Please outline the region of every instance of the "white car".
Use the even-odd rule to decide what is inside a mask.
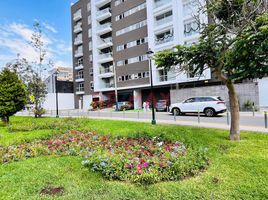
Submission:
[[[203,96],[201,97],[193,97],[186,100],[180,103],[171,104],[170,108],[170,112],[173,114],[177,114],[178,115],[186,113],[199,113],[197,112],[204,113],[206,116],[211,117],[216,116],[217,114],[226,112],[227,109],[225,103],[220,97],[210,96]]]

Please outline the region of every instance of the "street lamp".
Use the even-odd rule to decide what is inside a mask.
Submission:
[[[56,118],[59,118],[59,114],[58,103],[58,91],[57,82],[58,68],[55,73],[55,86],[56,100]]]
[[[146,53],[149,60],[150,77],[151,91],[152,99],[151,103],[152,101],[152,124],[154,125],[156,124],[155,115],[154,100],[153,85],[152,67],[152,58],[154,54],[154,53],[150,48]]]

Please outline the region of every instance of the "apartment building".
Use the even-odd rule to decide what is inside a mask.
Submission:
[[[155,89],[153,94],[150,93],[150,83],[149,62],[146,53],[149,49],[156,52],[166,49],[171,49],[176,45],[180,44],[185,45],[190,45],[198,41],[200,28],[198,21],[203,22],[207,22],[207,16],[203,14],[197,15],[200,1],[196,0],[84,0],[80,0],[71,7],[72,17],[73,52],[75,99],[75,107],[87,109],[92,101],[104,100],[108,100],[114,103],[116,90],[118,93],[118,101],[129,101],[133,102],[135,108],[142,108],[142,101],[149,101],[153,98],[170,100],[171,89],[178,88],[187,88],[217,84],[213,78],[212,72],[208,69],[200,76],[196,77],[190,73],[182,73],[175,70],[171,71],[166,71],[163,69],[157,69],[153,62],[152,71],[153,73],[152,78]]]

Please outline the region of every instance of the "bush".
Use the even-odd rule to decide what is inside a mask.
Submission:
[[[39,118],[43,117],[41,116],[44,115],[46,112],[47,111],[43,108],[35,108],[33,111],[35,116]]]

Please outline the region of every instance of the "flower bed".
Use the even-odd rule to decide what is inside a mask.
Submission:
[[[106,178],[110,180],[119,180],[142,184],[150,184],[162,181],[172,181],[181,180],[188,176],[192,176],[205,169],[208,165],[208,161],[206,149],[195,150],[191,148],[186,148],[184,144],[179,142],[168,142],[156,137],[151,139],[149,138],[114,138],[107,136],[99,135],[95,133],[85,133],[73,131],[67,133],[48,140],[37,141],[16,146],[12,146],[5,148],[0,146],[0,163],[5,163],[22,160],[43,155],[58,155],[62,156],[67,155],[76,156],[80,156],[84,158],[82,164],[91,170],[99,172]]]

